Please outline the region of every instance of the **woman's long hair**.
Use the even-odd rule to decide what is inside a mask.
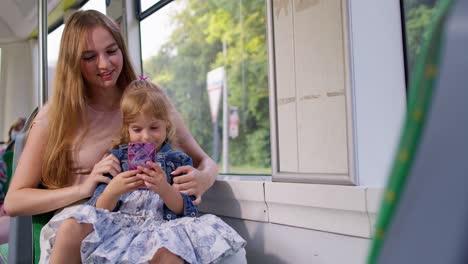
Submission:
[[[74,164],[72,158],[72,148],[77,136],[76,131],[84,131],[84,136],[88,130],[86,98],[87,94],[86,87],[82,75],[80,65],[81,56],[87,45],[88,32],[94,28],[99,26],[108,30],[115,40],[122,53],[123,59],[122,71],[117,81],[117,86],[123,91],[130,82],[136,79],[136,75],[130,61],[129,55],[118,25],[106,15],[94,10],[78,11],[72,14],[67,22],[63,32],[53,87],[53,92],[48,113],[49,123],[48,139],[42,166],[42,184],[51,189],[61,188],[70,184],[74,169]]]
[[[142,114],[146,116],[165,121],[166,123],[166,140],[171,143],[172,147],[177,148],[176,129],[173,118],[175,111],[173,106],[169,99],[163,90],[157,85],[148,81],[142,80],[138,80],[131,82],[124,93],[120,104],[122,119],[122,127],[121,127],[119,139],[113,147],[116,147],[122,144],[126,144],[130,142],[129,133],[129,124],[135,121]]]

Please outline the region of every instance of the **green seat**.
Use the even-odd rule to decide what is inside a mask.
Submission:
[[[436,132],[442,137],[433,137],[436,119],[439,126],[450,131],[450,126],[440,120],[449,120],[451,116],[444,116],[440,113],[448,113],[458,106],[454,100],[442,107],[440,102],[447,99],[440,99],[447,95],[440,91],[451,93],[453,97],[465,98],[466,94],[461,93],[446,79],[441,79],[439,75],[443,76],[456,68],[465,70],[467,64],[446,63],[446,58],[441,57],[448,51],[443,48],[448,45],[447,34],[449,27],[454,28],[459,18],[453,18],[452,10],[457,3],[459,9],[464,1],[448,0],[441,0],[433,13],[427,37],[423,41],[421,52],[416,60],[415,69],[410,79],[410,92],[405,124],[381,204],[373,238],[371,243],[367,264],[388,263],[468,263],[455,261],[455,254],[459,245],[453,243],[454,237],[444,236],[453,239],[449,241],[439,238],[433,230],[435,226],[441,226],[445,235],[449,233],[444,225],[439,222],[435,225],[431,217],[420,212],[426,208],[423,203],[430,204],[431,209],[425,211],[434,211],[438,213],[436,203],[431,204],[438,198],[427,199],[432,195],[433,185],[442,194],[456,190],[448,188],[446,183],[462,183],[461,179],[454,180],[453,175],[457,175],[455,166],[450,166],[450,172],[445,175],[436,175],[443,179],[434,185],[429,171],[435,167],[441,171],[449,171],[447,164],[443,159],[439,159],[437,164],[431,163],[430,154],[435,147],[440,143],[442,138],[444,147],[451,146],[446,137],[453,134]],[[434,237],[434,241],[441,241],[455,250],[450,251],[446,248],[434,247],[435,243],[425,243],[421,230]],[[424,262],[435,254],[439,256],[443,254],[450,255],[446,262]],[[437,149],[445,154],[447,160],[453,159],[452,153],[458,153],[452,148],[450,152]],[[457,40],[464,44],[462,37],[461,30],[457,35]],[[442,203],[450,208],[452,201],[447,199]],[[413,245],[425,245],[423,250]],[[458,232],[462,233],[465,231],[461,226]],[[464,49],[456,55],[464,55]],[[445,214],[441,214],[453,217],[453,214]],[[457,131],[464,131],[463,126]],[[463,197],[457,196],[461,202]],[[412,232],[404,232],[410,228]],[[415,219],[420,220],[415,224]]]
[[[6,194],[8,189],[12,174],[13,155],[13,151],[9,150],[6,150],[3,155],[3,159],[7,167],[7,170],[6,181],[2,189],[3,193]]]
[[[6,195],[11,178],[12,173],[13,155],[13,151],[7,149],[3,154],[2,158],[5,163],[7,168],[6,181],[4,185],[3,184],[2,192]],[[6,243],[0,245],[0,264],[7,263],[8,263],[8,244]]]
[[[9,241],[8,245],[2,245],[0,249],[0,259],[3,258],[6,263],[38,263],[40,255],[39,236],[42,227],[49,221],[53,214],[53,212],[43,214],[31,217],[31,216],[12,217],[10,223],[10,228]],[[6,157],[5,162],[7,165],[7,182],[9,183],[13,175],[20,155],[23,149],[26,139],[26,132],[38,111],[37,107],[29,117],[26,122],[24,130],[17,136],[14,150]]]
[[[39,239],[41,230],[45,224],[47,224],[54,214],[54,212],[48,212],[50,213],[39,214],[41,215],[36,215],[32,217],[33,231],[33,243],[34,241],[33,253],[34,263],[39,263],[40,255],[40,241]]]
[[[4,264],[8,263],[8,244],[1,244],[0,247],[0,264],[6,263]]]

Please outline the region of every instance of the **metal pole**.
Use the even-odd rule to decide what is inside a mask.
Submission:
[[[47,77],[48,72],[47,51],[47,36],[48,32],[47,25],[47,0],[38,0],[39,4],[38,17],[38,35],[39,57],[38,55],[39,63],[39,90],[40,88],[39,95],[39,107],[45,104],[48,98],[48,75]]]
[[[216,163],[219,161],[219,140],[218,123],[218,117],[213,123],[213,158]]]
[[[228,125],[228,97],[227,78],[226,67],[224,67],[224,72],[223,95],[223,154],[222,152],[223,160],[223,173],[228,173],[229,167],[229,138],[228,133],[229,129]],[[227,56],[227,51],[226,42],[224,39],[223,44],[223,51],[224,57],[226,60]]]

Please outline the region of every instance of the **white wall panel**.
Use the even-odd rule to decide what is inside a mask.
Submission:
[[[309,5],[300,5],[299,3],[308,1],[295,1],[294,16],[295,59],[298,112],[299,171],[305,173],[348,173],[346,128],[345,73],[346,68],[344,54],[344,47],[342,13],[342,0],[329,0],[327,1],[317,1]]]
[[[292,13],[293,13],[292,1],[274,1],[273,5],[274,13],[274,28],[276,80],[277,89],[276,93],[277,97],[278,129],[278,135],[280,139],[278,142],[279,171],[298,172],[298,149],[297,134],[298,130],[297,117],[297,105],[295,67],[293,19]]]

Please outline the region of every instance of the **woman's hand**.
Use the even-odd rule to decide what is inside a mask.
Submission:
[[[110,154],[106,154],[101,161],[95,164],[92,171],[88,177],[85,182],[82,183],[79,187],[79,192],[83,198],[87,198],[92,196],[99,182],[109,183],[110,179],[103,174],[108,173],[115,177],[121,172],[120,163],[118,159],[114,155]]]
[[[153,169],[149,169],[144,167],[139,166],[138,169],[142,170],[142,174],[137,175],[141,176],[144,181],[144,185],[148,188],[159,194],[164,193],[171,187],[167,181],[166,175],[164,171],[162,169],[160,164],[149,161],[146,164],[150,166]]]
[[[205,172],[197,169],[191,166],[180,166],[170,174],[174,177],[174,182],[173,186],[179,191],[184,193],[188,195],[193,195],[197,198],[192,202],[196,205],[200,204],[202,200],[202,195],[210,188],[213,183],[212,177]]]

